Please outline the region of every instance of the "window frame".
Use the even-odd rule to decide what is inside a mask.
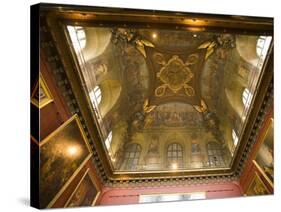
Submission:
[[[140,145],[136,143],[131,143],[126,146],[124,154],[123,166],[125,170],[136,170],[138,167],[139,160],[140,158],[141,150],[142,150]]]
[[[224,154],[222,149],[217,142],[212,141],[207,143],[207,149],[208,161],[208,165],[211,167],[226,167],[226,161],[224,159]],[[214,162],[216,164],[211,164]],[[215,159],[217,160],[214,160]]]
[[[176,142],[175,142],[168,144],[166,151],[167,167],[170,168],[182,168],[183,166],[183,157],[184,153],[183,146],[180,144]],[[173,167],[173,164],[176,164],[177,166],[178,167]],[[172,154],[169,154],[170,153]]]

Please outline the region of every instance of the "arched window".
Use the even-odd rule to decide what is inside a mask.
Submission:
[[[167,149],[167,163],[168,167],[172,169],[176,169],[182,167],[183,165],[183,149],[181,145],[177,143],[173,143],[169,145]]]
[[[74,50],[78,53],[79,52],[85,47],[86,43],[86,35],[84,29],[80,26],[67,26],[67,27]]]
[[[106,148],[109,149],[111,145],[112,139],[112,131],[110,131],[105,141]]]
[[[136,170],[138,165],[139,157],[140,159],[141,148],[139,144],[133,143],[127,146],[125,150],[124,165],[124,169],[129,170]]]
[[[232,137],[234,145],[235,147],[237,145],[238,141],[238,137],[234,129],[232,129]]]
[[[222,146],[215,142],[210,142],[207,144],[208,158],[208,162],[210,167],[225,167],[226,165],[225,161],[223,155],[224,157],[224,155],[221,147]]]
[[[95,86],[94,90],[92,90],[89,94],[91,100],[95,107],[96,109],[101,101],[101,96],[102,98],[101,94],[101,91],[99,87],[100,86]]]
[[[260,36],[257,41],[256,50],[258,56],[264,60],[266,56],[268,50],[271,42],[271,37],[269,36]]]
[[[245,107],[245,108],[249,108],[252,98],[253,95],[252,94],[249,90],[248,88],[245,88],[242,95],[242,101]]]

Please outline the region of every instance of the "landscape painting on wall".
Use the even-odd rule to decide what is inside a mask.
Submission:
[[[66,207],[88,206],[93,206],[95,203],[98,197],[100,192],[98,187],[97,186],[93,177],[89,172],[89,168],[85,173],[80,182],[67,202],[65,206]]]
[[[264,183],[261,179],[259,175],[256,172],[252,180],[252,181],[247,190],[246,193],[247,196],[266,195],[270,194],[270,192],[267,188]]]
[[[50,207],[59,196],[68,182],[73,178],[83,165],[89,158],[92,155],[90,150],[80,122],[77,115],[75,115],[71,118],[60,127],[51,134],[40,143],[40,181],[39,185],[40,201],[41,207]]]

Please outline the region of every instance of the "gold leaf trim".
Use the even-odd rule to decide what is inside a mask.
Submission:
[[[201,103],[200,107],[199,105],[193,105],[193,106],[199,113],[203,113],[207,111],[208,108],[204,100],[202,98],[200,103]]]
[[[198,47],[198,49],[204,49],[211,45],[212,42],[210,41],[206,41],[208,42],[205,42]]]
[[[194,96],[195,94],[195,93],[194,89],[190,86],[186,84],[184,86],[185,94],[188,96]]]
[[[207,48],[207,51],[205,56],[205,60],[214,52],[214,48]]]
[[[143,109],[145,113],[149,113],[156,108],[156,105],[153,105],[149,106],[149,101],[147,98],[144,102]]]
[[[155,96],[160,97],[164,95],[167,87],[167,84],[164,84],[160,86],[155,89]]]
[[[146,40],[141,40],[141,41],[144,46],[153,47],[154,48],[155,47],[154,44],[153,45],[150,41]]]
[[[144,40],[136,40],[135,43],[136,43],[136,47],[142,55],[146,58],[146,52],[144,47],[146,46],[150,47],[154,47],[154,46],[150,41]]]

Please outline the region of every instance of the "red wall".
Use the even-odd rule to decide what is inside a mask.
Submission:
[[[44,49],[41,49],[40,56],[40,72],[44,79],[53,97],[53,101],[40,109],[40,142],[60,126],[72,116],[57,85],[53,75],[52,76],[52,71],[50,66],[44,53]],[[95,179],[99,190],[101,190],[102,185],[96,173],[95,167],[94,166],[91,157],[77,174],[64,191],[52,206],[54,208],[63,207],[70,196],[74,191],[84,174],[87,169],[89,168]],[[36,145],[38,145],[38,141],[35,141]]]
[[[113,188],[105,187],[102,192],[99,203],[101,205],[115,205],[130,204],[134,204],[138,203],[140,194],[146,194],[169,193],[178,193],[201,192],[206,192],[207,199],[223,198],[234,197],[238,197],[242,195],[240,186],[239,186],[238,182],[232,182],[228,183],[217,184],[205,185],[189,185],[183,186],[157,187],[123,188]]]
[[[71,117],[71,114],[67,107],[61,94],[52,75],[51,69],[45,57],[44,52],[45,51],[41,51],[40,56],[40,72],[42,75],[52,95],[53,99],[53,101],[42,108],[40,110],[40,141],[42,140],[56,129]]]
[[[267,113],[258,135],[252,151],[248,159],[243,172],[241,175],[240,179],[240,183],[242,191],[245,193],[251,182],[256,172],[261,178],[270,192],[273,193],[273,189],[269,184],[264,178],[253,162],[260,147],[264,139],[264,137],[269,126],[271,122],[271,118],[273,117],[273,106],[272,106]]]

